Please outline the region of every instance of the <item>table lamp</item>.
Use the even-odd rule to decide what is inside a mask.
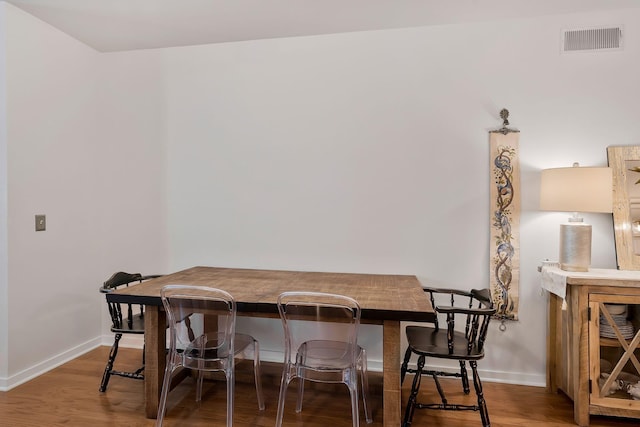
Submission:
[[[613,201],[612,188],[612,170],[607,167],[579,167],[579,163],[574,163],[572,167],[547,169],[542,171],[540,193],[540,210],[573,212],[567,223],[560,225],[559,260],[560,268],[566,271],[588,271],[591,260],[591,242],[592,230],[591,225],[584,223],[583,218],[579,216],[579,212],[598,212],[611,213]]]

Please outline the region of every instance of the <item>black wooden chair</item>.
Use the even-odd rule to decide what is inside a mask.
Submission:
[[[481,381],[477,371],[477,361],[484,357],[484,346],[490,320],[495,313],[489,289],[465,291],[447,289],[425,288],[437,313],[447,320],[441,329],[437,319],[433,326],[406,326],[408,346],[401,369],[401,381],[404,381],[407,372],[415,374],[404,417],[404,427],[410,426],[416,409],[467,410],[479,411],[483,426],[489,427],[490,423],[487,408],[482,389]],[[464,393],[469,394],[469,387],[464,362],[468,362],[472,372],[474,387],[477,397],[477,405],[466,405],[448,402],[439,378],[444,376],[462,378]],[[417,400],[423,374],[432,376],[442,403],[419,403]],[[461,372],[446,372],[425,368],[425,357],[456,360],[460,362]],[[418,358],[416,368],[409,368],[408,364],[412,354],[416,354]],[[438,295],[447,297],[447,304],[435,304]],[[457,320],[459,328],[455,329]]]
[[[119,344],[123,334],[144,334],[144,306],[135,307],[131,304],[112,303],[107,301],[108,308],[112,323],[111,331],[115,333],[114,342],[111,348],[108,360],[103,375],[99,390],[102,392],[106,391],[111,376],[113,375],[135,379],[144,379],[144,348],[142,354],[142,366],[135,371],[131,372],[119,371],[114,369],[114,363],[118,352]],[[140,283],[145,280],[162,276],[160,275],[151,275],[143,276],[138,273],[115,272],[98,290],[102,293],[109,293],[123,286]]]

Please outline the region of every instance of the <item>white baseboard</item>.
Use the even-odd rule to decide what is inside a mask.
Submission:
[[[546,387],[546,374],[533,374],[485,370],[479,369],[478,371],[482,382],[493,382],[541,387]],[[283,352],[268,350],[261,350],[261,361],[282,363],[284,356]],[[376,372],[382,372],[382,360],[377,360],[368,358],[367,363],[369,371]],[[431,365],[432,369],[447,371],[453,371],[452,367]],[[415,368],[415,364],[411,364],[411,368]],[[470,376],[470,368],[467,367]],[[478,367],[481,368],[481,363]]]
[[[482,382],[492,382],[510,384],[531,386],[542,387],[546,387],[546,374],[537,374],[497,371],[485,370],[481,369],[481,364],[478,362],[478,372]],[[435,365],[430,365],[429,368],[448,372],[456,372],[456,368],[452,368],[451,366]],[[467,364],[467,369],[469,373],[469,377],[471,380],[471,370]],[[416,369],[415,363],[409,363],[410,367]]]
[[[483,382],[492,382],[532,386],[542,387],[546,387],[546,374],[537,374],[497,371],[485,370],[481,369],[481,365],[479,362],[479,374]],[[261,349],[260,354],[261,361],[277,363],[283,363],[284,355],[283,351]],[[142,348],[143,344],[143,337],[134,336],[132,337],[123,337],[120,345],[124,347]],[[382,372],[382,360],[368,358],[367,363],[369,371],[376,372]],[[433,369],[448,371],[452,371],[452,367],[432,365]],[[114,339],[110,337],[111,342],[105,341],[105,345],[111,345]],[[125,338],[130,338],[125,345]],[[416,364],[411,364],[414,369]]]
[[[124,334],[120,340],[119,347],[132,348],[137,348],[142,349],[144,345],[144,335],[140,334]],[[107,334],[102,336],[101,345],[111,347],[114,341],[114,334]]]
[[[15,387],[51,370],[88,352],[101,345],[101,338],[95,338],[38,363],[35,365],[15,374],[5,378],[0,378],[0,391],[8,391]]]
[[[510,372],[484,371],[479,369],[479,374],[483,382],[492,382],[539,387],[546,387],[546,374],[540,374],[522,373]]]
[[[99,346],[111,346],[113,342],[113,334],[105,334],[66,351],[56,356],[50,358],[7,378],[0,378],[0,391],[7,391],[75,358]],[[483,382],[494,382],[542,387],[546,386],[546,375],[525,373],[483,370],[479,368],[479,374]],[[143,348],[144,340],[143,335],[124,335],[120,342],[120,347],[137,348]],[[284,356],[282,351],[261,349],[261,360],[267,362],[282,363]],[[369,358],[367,362],[369,371],[382,372],[382,360],[375,360]],[[431,366],[435,369],[452,371],[451,366]],[[414,369],[416,364],[411,364]]]

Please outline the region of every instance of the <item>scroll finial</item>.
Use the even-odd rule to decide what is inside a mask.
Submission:
[[[510,130],[507,126],[510,124],[508,119],[509,115],[509,111],[505,108],[504,108],[499,112],[500,116],[503,120],[503,124],[502,128],[490,132],[495,133],[501,133],[505,135],[512,132],[519,132],[519,130],[511,129]]]
[[[500,112],[500,116],[503,120],[503,127],[507,127],[509,124],[508,118],[509,116],[509,111],[506,109],[502,109]]]

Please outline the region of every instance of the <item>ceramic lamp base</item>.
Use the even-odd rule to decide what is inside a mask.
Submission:
[[[592,226],[581,222],[576,223],[560,224],[560,251],[559,256],[560,268],[565,271],[582,272],[589,271],[591,259],[591,244]]]

